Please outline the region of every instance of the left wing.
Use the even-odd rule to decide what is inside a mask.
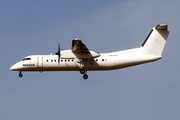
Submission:
[[[88,49],[85,44],[82,43],[81,39],[72,39],[72,48],[71,49],[73,53],[78,57],[76,58],[95,58],[100,56],[100,54],[91,50]]]
[[[85,47],[87,46],[83,44],[81,40],[82,39],[72,39],[72,52],[77,53],[89,53],[89,51],[87,47]]]

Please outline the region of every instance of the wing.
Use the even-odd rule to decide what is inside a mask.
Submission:
[[[77,53],[89,53],[89,51],[87,47],[85,47],[87,46],[83,44],[81,40],[82,39],[73,39],[72,42],[72,52]]]
[[[100,56],[100,54],[91,50],[88,49],[85,44],[82,43],[81,39],[72,39],[72,49],[71,49],[74,54],[79,58],[95,58]]]

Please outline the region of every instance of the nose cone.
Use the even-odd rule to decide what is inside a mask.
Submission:
[[[10,69],[10,70],[15,71],[19,70],[18,69],[18,67],[16,63],[15,65],[13,65]]]

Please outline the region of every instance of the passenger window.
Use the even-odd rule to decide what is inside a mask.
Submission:
[[[47,61],[48,63],[48,60]]]
[[[60,61],[63,62],[63,60]]]
[[[53,60],[50,61],[53,62]]]
[[[56,62],[56,60],[53,61]]]
[[[95,60],[98,61],[98,59]]]
[[[101,60],[104,61],[104,59]]]

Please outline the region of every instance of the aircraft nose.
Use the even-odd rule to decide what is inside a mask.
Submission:
[[[11,67],[10,66],[10,70],[15,71],[19,68],[18,67],[16,64]]]

